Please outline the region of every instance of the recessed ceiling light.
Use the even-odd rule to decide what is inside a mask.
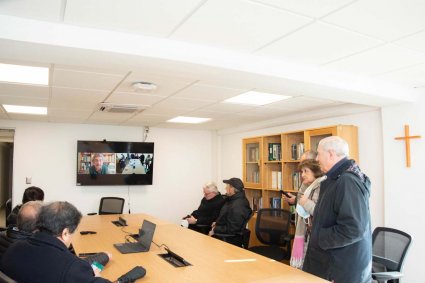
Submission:
[[[280,95],[261,92],[253,91],[249,91],[234,97],[224,100],[224,102],[229,103],[239,104],[260,105],[264,105],[286,99],[291,98],[291,96]]]
[[[167,121],[167,122],[178,123],[189,123],[193,124],[202,123],[211,120],[210,118],[189,117],[187,117],[183,116],[180,116],[173,118]]]
[[[2,105],[7,112],[10,113],[28,114],[41,115],[47,115],[47,107],[38,107],[28,106],[8,105]]]
[[[26,66],[7,64],[0,64],[0,81],[6,82],[19,83],[33,84],[44,85],[48,85],[49,69],[45,67],[40,67]]]

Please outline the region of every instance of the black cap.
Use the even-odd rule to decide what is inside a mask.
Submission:
[[[230,185],[236,189],[236,190],[241,191],[244,189],[244,185],[242,181],[238,178],[231,178],[227,180],[223,180],[223,183],[225,183]]]

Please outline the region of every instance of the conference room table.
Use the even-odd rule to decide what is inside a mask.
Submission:
[[[112,253],[112,258],[101,273],[103,277],[113,281],[137,265],[143,266],[147,271],[145,276],[136,282],[186,282],[203,283],[232,282],[269,283],[280,282],[303,283],[309,282],[318,283],[327,281],[284,264],[221,241],[146,214],[101,215],[84,216],[73,238],[73,245],[76,253],[107,252]],[[156,224],[156,228],[151,246],[148,252],[121,254],[112,244],[124,243],[129,234],[136,234],[140,228],[144,219],[148,220]],[[171,251],[184,258],[192,266],[175,267],[158,255],[167,253],[163,245],[167,246]],[[118,220],[119,216],[125,219],[129,226],[119,227],[111,222]],[[80,235],[79,231],[86,230],[95,231],[97,234]]]

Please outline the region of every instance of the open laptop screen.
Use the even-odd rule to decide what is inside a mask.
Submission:
[[[140,229],[138,241],[145,247],[149,250],[152,241],[156,226],[157,225],[147,220],[144,220],[142,226],[141,231]]]

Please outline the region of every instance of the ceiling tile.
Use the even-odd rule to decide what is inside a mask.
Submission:
[[[103,123],[118,124],[123,122],[130,118],[133,114],[121,113],[112,113],[98,112],[94,112],[93,115],[86,121],[89,123],[93,122],[98,123]]]
[[[241,112],[246,110],[255,108],[254,106],[250,105],[246,105],[227,103],[218,103],[207,107],[205,107],[201,110],[220,112],[227,113],[234,113]]]
[[[1,14],[11,15],[23,18],[30,18],[39,20],[54,21],[61,21],[61,8],[63,1],[53,0],[20,0],[18,1],[0,1],[0,8]]]
[[[281,109],[281,108],[287,111],[296,110],[307,109],[305,110],[310,109],[322,107],[326,105],[331,105],[335,103],[334,101],[322,99],[318,99],[306,97],[295,97],[297,98],[293,98],[269,104],[263,107],[268,108],[272,108]]]
[[[413,87],[420,87],[425,86],[425,64],[422,64],[404,69],[398,71],[387,73],[384,74],[379,76],[381,78],[393,81],[394,82],[398,82]]]
[[[113,30],[135,32],[147,35],[161,36],[165,37],[192,11],[203,1],[201,0],[181,0],[177,1],[161,0],[123,0],[119,1],[111,0],[68,0],[65,13],[65,22],[73,24]]]
[[[413,35],[394,42],[393,41],[394,44],[422,52],[425,52],[425,31]]]
[[[329,13],[343,6],[352,1],[353,0],[255,0],[258,2],[293,11],[294,12],[313,17],[317,18]]]
[[[283,116],[294,112],[298,112],[300,110],[292,109],[286,109],[279,107],[280,108],[261,107],[257,107],[253,109],[251,109],[237,114],[240,115],[246,115],[261,118],[265,118],[269,119],[271,118]]]
[[[183,114],[188,112],[188,110],[187,109],[175,108],[176,107],[163,108],[151,107],[153,108],[149,108],[143,111],[144,114],[155,115],[167,115],[178,116],[183,115]]]
[[[216,0],[214,1],[208,1],[181,26],[176,31],[172,36],[173,39],[200,43],[218,47],[223,47],[240,50],[251,51],[289,32],[290,32],[311,21],[310,18],[300,16],[278,9],[251,2],[240,0],[226,1],[228,0]]]
[[[330,25],[322,23],[315,23],[304,28],[260,50],[258,54],[282,58],[300,63],[313,64],[322,64],[366,49],[382,43],[382,42],[371,38]]]
[[[79,89],[98,90],[112,91],[113,88],[117,86],[119,82],[123,79],[123,75],[117,75],[98,73],[80,71],[61,69],[55,69],[53,75],[52,86],[59,87],[66,87]]]
[[[368,0],[360,0],[324,18],[322,20],[350,29],[385,40],[393,40],[412,33],[416,32],[425,28],[424,12],[425,10],[425,1],[376,0],[372,1]]]
[[[151,106],[151,105],[160,101],[164,99],[166,97],[162,96],[155,95],[136,93],[137,92],[130,93],[121,92],[117,93],[114,93],[105,101],[110,103],[125,104],[133,104]]]
[[[107,92],[103,91],[95,91],[83,90],[66,88],[62,88],[52,87],[52,98],[50,104],[51,107],[60,108],[64,108],[84,110],[94,110],[99,102],[103,102],[104,98],[107,96]]]
[[[0,83],[0,96],[16,96],[32,98],[37,98],[48,99],[49,97],[49,87],[47,86],[29,85],[22,84],[18,84]]]
[[[198,83],[192,85],[177,93],[172,97],[178,97],[196,99],[207,100],[217,102],[219,102],[231,97],[236,96],[248,90],[240,89],[228,88],[217,86],[202,84]]]
[[[195,117],[205,118],[218,119],[226,119],[226,117],[229,117],[230,113],[217,112],[213,111],[203,110],[194,110],[196,111],[192,111],[185,114],[186,116]]]
[[[122,84],[117,88],[116,92],[124,92],[131,93],[136,91],[133,87],[133,83],[138,82],[148,82],[156,85],[157,89],[151,92],[146,93],[140,92],[142,94],[147,94],[161,96],[169,96],[183,89],[191,84],[195,81],[193,78],[188,79],[188,78],[169,77],[169,76],[162,74],[153,74],[145,72],[135,71],[130,74]]]
[[[17,120],[34,121],[41,122],[48,122],[48,116],[46,115],[30,115],[22,114],[10,113],[8,114],[11,120]]]
[[[364,75],[375,75],[405,67],[425,62],[425,52],[424,54],[389,44],[387,45],[369,50],[365,52],[325,65],[326,68],[336,71],[345,72],[351,72]]]
[[[202,107],[212,104],[212,102],[210,101],[198,100],[192,99],[178,98],[170,97],[154,105],[153,108],[160,109],[176,108],[181,109],[185,109],[188,111],[194,110],[199,108]]]
[[[33,98],[16,96],[0,96],[0,104],[5,104],[16,105],[25,106],[46,107],[48,106],[48,99]]]

